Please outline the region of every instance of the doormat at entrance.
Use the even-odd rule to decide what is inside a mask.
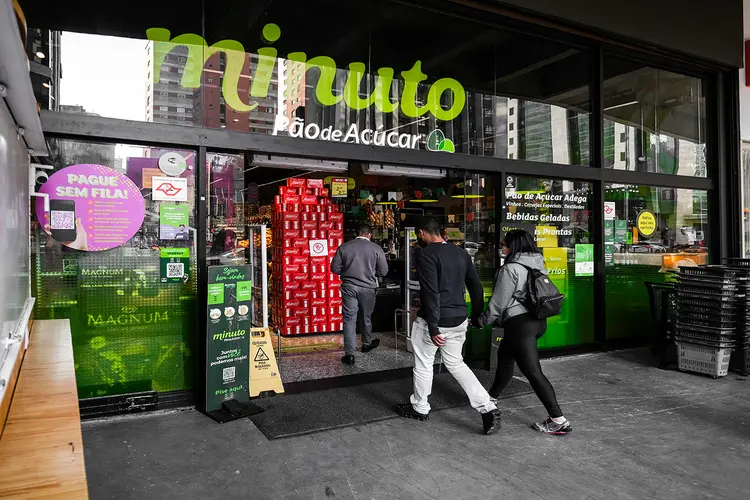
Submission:
[[[364,424],[399,417],[394,411],[395,405],[407,401],[412,391],[412,377],[347,387],[272,397],[252,401],[267,411],[249,417],[268,439],[284,438],[344,427]],[[445,371],[434,377],[433,388],[430,400],[432,411],[468,405],[468,399],[459,385],[451,375]],[[527,394],[533,391],[527,382],[513,378],[501,397],[501,399]],[[483,386],[488,387],[494,377],[494,373],[481,370],[474,370]]]

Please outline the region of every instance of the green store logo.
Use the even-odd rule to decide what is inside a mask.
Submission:
[[[343,92],[338,95],[333,94],[337,73],[337,66],[332,58],[325,56],[308,57],[304,52],[292,52],[286,56],[290,62],[305,64],[305,72],[315,68],[321,73],[315,88],[315,97],[323,106],[333,106],[343,101],[351,110],[363,110],[373,105],[382,112],[388,114],[400,109],[402,114],[415,119],[429,112],[438,120],[449,121],[458,117],[464,108],[466,100],[465,89],[456,79],[442,78],[431,84],[425,106],[417,105],[419,85],[429,77],[421,71],[421,61],[416,61],[410,70],[400,72],[404,83],[400,98],[394,102],[390,96],[395,72],[393,68],[384,67],[377,70],[378,77],[373,92],[365,98],[360,96],[361,83],[367,72],[366,64],[359,62],[350,62]],[[171,37],[171,32],[164,28],[151,28],[146,31],[147,39],[153,42],[154,58],[154,84],[160,81],[162,64],[169,53],[178,46],[184,46],[189,50],[181,82],[183,88],[199,88],[205,64],[215,54],[224,53],[226,61],[222,84],[222,94],[227,106],[238,112],[249,112],[257,108],[258,102],[252,100],[246,104],[239,94],[239,82],[246,60],[245,48],[240,42],[233,40],[221,40],[209,46],[204,38],[199,35],[189,33]],[[249,91],[250,98],[266,98],[277,60],[277,50],[272,47],[262,47],[257,50],[259,58]],[[266,43],[272,44],[281,38],[281,30],[277,24],[267,24],[263,29],[263,38]],[[443,93],[451,91],[452,99],[449,107],[445,109],[441,103]],[[452,142],[443,138],[438,144],[445,142],[443,151],[452,151]]]
[[[451,153],[455,153],[455,146],[452,140],[446,138],[443,132],[439,129],[435,129],[428,135],[426,143],[426,149],[429,151],[439,151]]]

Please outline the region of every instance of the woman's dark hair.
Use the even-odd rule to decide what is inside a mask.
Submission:
[[[527,231],[523,229],[515,229],[506,233],[503,239],[505,245],[509,250],[509,252],[505,259],[505,263],[513,262],[518,254],[525,253],[541,253],[535,243],[533,236]]]

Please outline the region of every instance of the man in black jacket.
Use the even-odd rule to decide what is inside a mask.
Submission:
[[[417,269],[420,291],[421,307],[418,312],[418,317],[412,326],[411,341],[415,357],[414,376],[414,391],[409,403],[398,405],[397,411],[402,416],[423,421],[428,419],[430,408],[428,398],[431,392],[434,369],[434,361],[437,350],[441,351],[443,363],[468,396],[472,407],[482,414],[484,433],[490,434],[500,427],[500,414],[495,404],[474,374],[463,361],[462,352],[468,325],[465,293],[466,287],[471,297],[473,315],[478,316],[482,313],[484,302],[481,281],[468,253],[459,247],[446,243],[441,234],[441,227],[435,219],[425,219],[417,229],[417,236],[422,249],[418,258]]]

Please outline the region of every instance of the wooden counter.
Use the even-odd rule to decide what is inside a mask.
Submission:
[[[88,499],[79,408],[70,329],[68,320],[39,320],[34,322],[29,347],[24,358],[5,429],[0,442],[0,498],[30,499],[53,498],[57,500]]]

